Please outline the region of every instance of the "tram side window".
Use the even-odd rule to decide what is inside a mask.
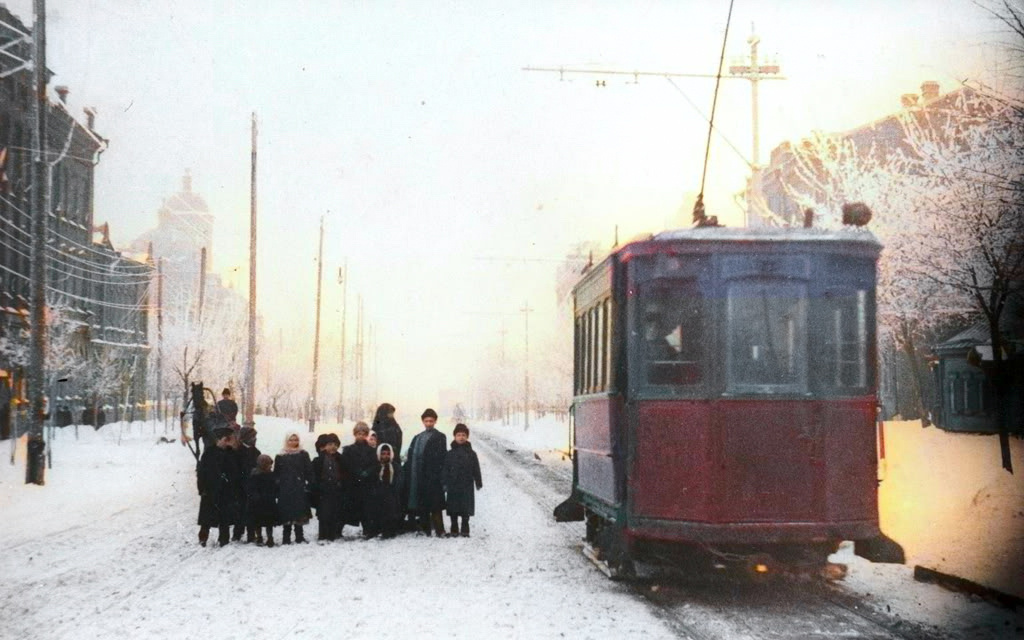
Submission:
[[[694,385],[702,383],[704,365],[705,319],[704,300],[693,285],[677,284],[652,287],[643,292],[640,308],[640,324],[643,342],[642,347],[644,376],[648,385]]]
[[[802,284],[756,281],[738,281],[728,287],[727,314],[727,378],[729,391],[737,393],[803,393],[807,384],[806,333],[806,289]]]
[[[576,319],[575,338],[575,394],[582,395],[606,391],[610,384],[610,336],[611,326],[609,301],[605,301],[579,313]]]
[[[821,336],[821,348],[815,352],[815,360],[819,368],[820,385],[836,392],[865,389],[869,384],[868,345],[868,323],[867,290],[858,290],[845,294],[828,293],[814,301],[817,307],[815,315],[817,335]]]

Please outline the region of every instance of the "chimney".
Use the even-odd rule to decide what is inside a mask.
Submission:
[[[61,103],[66,105],[67,101],[67,96],[69,92],[69,88],[64,85],[55,86],[55,90],[59,97]]]
[[[909,108],[917,106],[918,100],[918,94],[908,93],[902,95],[900,99],[902,108]]]
[[[921,86],[921,94],[923,102],[927,103],[939,97],[939,84],[935,81],[925,81]]]
[[[95,129],[94,125],[95,125],[96,110],[92,107],[87,107],[83,109],[87,119],[87,126],[90,131],[94,131]]]

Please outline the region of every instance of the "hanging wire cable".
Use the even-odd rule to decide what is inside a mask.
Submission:
[[[696,112],[703,119],[710,122],[710,120],[684,91],[679,87],[677,83],[673,81],[671,77],[665,76],[665,78]],[[739,148],[719,129],[715,129],[718,133],[720,138],[724,141],[749,168],[753,169],[754,165],[747,158]]]
[[[724,32],[719,65],[716,77],[716,81],[711,112],[709,120],[709,126],[700,189],[694,209],[694,221],[702,222],[704,218],[703,196],[708,165],[711,139],[714,128],[714,123],[718,94],[721,80],[725,54],[734,1],[730,0],[729,8]]]

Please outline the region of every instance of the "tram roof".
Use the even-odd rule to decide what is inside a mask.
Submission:
[[[751,227],[700,227],[684,228],[660,232],[652,237],[649,241],[658,242],[666,242],[691,240],[731,242],[780,242],[841,241],[866,242],[881,246],[873,233],[864,227],[846,226],[837,229],[815,228]]]

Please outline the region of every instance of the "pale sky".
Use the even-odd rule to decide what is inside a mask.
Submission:
[[[56,74],[50,86],[69,85],[71,111],[96,106],[98,131],[111,141],[96,170],[95,222],[109,221],[118,248],[153,226],[162,199],[177,191],[185,168],[216,216],[214,268],[247,290],[249,202],[249,113],[256,111],[260,122],[258,303],[275,343],[280,329],[296,366],[311,367],[316,240],[320,215],[326,215],[324,351],[337,352],[340,290],[334,274],[347,256],[349,268],[349,343],[354,339],[355,296],[360,293],[380,344],[381,402],[436,402],[436,389],[466,387],[481,354],[498,343],[504,318],[510,355],[522,351],[522,316],[516,313],[527,299],[536,311],[531,317],[531,349],[542,349],[555,327],[554,261],[579,241],[611,242],[617,224],[621,238],[689,222],[677,216],[685,195],[698,192],[707,125],[681,93],[709,113],[714,80],[644,78],[639,82],[608,76],[604,88],[594,87],[595,78],[522,71],[523,66],[566,66],[714,74],[729,3],[708,1],[472,2],[380,2],[51,0],[48,4],[48,65]],[[760,55],[777,59],[787,80],[761,82],[761,160],[782,140],[858,126],[896,109],[902,93],[917,92],[923,80],[938,80],[944,93],[966,78],[994,81],[999,76],[998,23],[968,0],[867,0],[747,2],[736,1],[725,62],[747,54],[752,22],[761,40]],[[731,196],[743,187],[747,165],[716,135],[705,189],[709,212],[734,225],[742,220]],[[750,83],[729,78],[722,81],[716,125],[748,159],[751,152]],[[7,6],[31,24],[31,0],[6,0]],[[492,258],[518,256],[531,260],[506,263]]]

